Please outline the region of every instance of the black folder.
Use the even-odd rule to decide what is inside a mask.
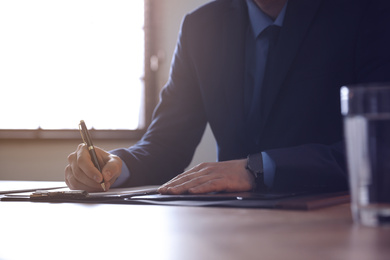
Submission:
[[[299,210],[310,210],[350,202],[350,197],[348,192],[308,192],[304,191],[296,192],[249,192],[227,193],[215,193],[195,195],[188,194],[182,195],[162,195],[157,193],[157,186],[149,186],[124,189],[114,189],[107,192],[89,193],[85,191],[55,190],[41,190],[26,194],[8,194],[1,197],[1,201],[21,201],[44,202],[61,203],[65,202],[82,203],[124,204],[135,205],[155,205],[178,206],[217,207],[254,208],[296,209]]]

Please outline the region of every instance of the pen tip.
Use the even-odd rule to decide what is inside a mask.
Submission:
[[[102,181],[101,186],[103,189],[103,191],[106,191],[105,183],[103,182]]]

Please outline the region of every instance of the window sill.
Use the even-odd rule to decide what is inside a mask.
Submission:
[[[81,136],[79,130],[46,130],[38,129],[36,130],[0,130],[0,139],[32,140],[35,139],[52,140],[56,139],[59,140],[68,140],[81,139]],[[145,132],[145,130],[99,130],[91,129],[90,132],[92,138],[98,140],[110,139],[111,140],[121,139],[134,140],[139,140]]]

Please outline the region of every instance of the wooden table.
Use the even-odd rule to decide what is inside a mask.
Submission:
[[[328,259],[346,259],[361,260],[390,259],[390,228],[372,228],[356,226],[352,223],[349,205],[345,204],[312,211],[298,211],[255,209],[209,208],[161,206],[80,204],[66,203],[61,204],[30,202],[0,202],[0,259],[155,259],[184,260],[199,259],[203,260],[224,259],[281,259],[285,260]]]

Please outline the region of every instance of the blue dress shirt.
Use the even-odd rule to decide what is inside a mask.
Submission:
[[[265,73],[268,50],[268,40],[262,33],[266,28],[272,25],[282,27],[287,6],[287,2],[275,20],[273,20],[261,10],[253,0],[246,0],[247,4],[250,23],[250,27],[247,34],[246,45],[246,57],[245,61],[246,65],[246,72],[245,93],[246,99],[245,101],[247,116],[253,113],[254,105],[260,97],[261,93],[261,88]],[[264,175],[264,182],[267,187],[272,187],[275,173],[275,163],[266,152],[262,152]]]

